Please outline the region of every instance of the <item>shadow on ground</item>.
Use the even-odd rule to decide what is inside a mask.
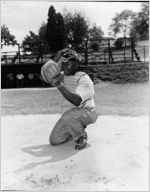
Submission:
[[[44,161],[36,162],[32,162],[27,164],[23,167],[16,170],[15,173],[17,173],[28,170],[32,169],[40,165],[47,164],[55,162],[64,160],[69,158],[79,152],[79,151],[74,149],[74,144],[72,140],[71,142],[67,143],[57,146],[52,146],[49,144],[38,145],[34,146],[30,146],[22,148],[21,151],[29,154],[30,155],[34,156],[38,158],[48,157],[49,159]],[[86,148],[91,147],[89,146],[91,145],[87,144]]]

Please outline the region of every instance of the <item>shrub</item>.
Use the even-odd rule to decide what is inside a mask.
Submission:
[[[99,50],[99,46],[98,43],[95,42],[91,44],[91,49],[92,47],[93,51],[98,51]]]
[[[124,43],[123,39],[119,38],[115,41],[115,43],[114,44],[116,48],[122,48],[123,47],[123,43]]]

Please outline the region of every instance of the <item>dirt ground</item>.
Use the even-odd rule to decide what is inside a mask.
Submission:
[[[49,145],[48,139],[51,131],[54,125],[61,115],[61,111],[65,110],[66,102],[63,109],[59,106],[55,108],[55,113],[48,113],[48,110],[42,113],[48,101],[39,102],[40,109],[35,107],[42,96],[38,97],[38,93],[46,96],[50,98],[49,90],[45,89],[45,93],[41,89],[37,90],[32,89],[28,90],[6,90],[2,92],[2,105],[1,130],[1,190],[14,190],[43,191],[47,190],[64,191],[149,191],[149,126],[147,90],[147,85],[126,86],[120,85],[110,85],[106,84],[99,89],[96,100],[103,98],[97,105],[99,112],[99,118],[95,124],[88,126],[87,130],[88,136],[88,143],[85,149],[78,151],[74,150],[74,145],[73,140],[67,143],[56,147]],[[32,95],[37,95],[33,100]],[[17,109],[21,108],[17,115]],[[44,104],[43,108],[40,103]],[[17,98],[19,103],[17,106]],[[36,102],[33,101],[35,98]]]
[[[95,96],[96,110],[99,115],[108,115],[131,116],[136,116],[147,115],[149,111],[149,86],[148,82],[139,84],[115,84],[108,82],[101,82],[95,86]],[[26,88],[22,89],[3,89],[1,93],[2,105],[1,115],[18,115],[23,114],[21,115],[34,114],[49,114],[62,113],[68,109],[73,106],[65,100],[56,88]],[[72,90],[74,89],[75,85],[72,78],[66,79],[66,84],[69,89]]]
[[[49,145],[48,138],[51,131],[60,114],[56,114],[54,115],[28,115],[4,116],[2,119],[2,157],[1,190],[8,190],[51,190],[62,191],[67,190],[71,191],[76,190],[80,191],[85,190],[91,191],[95,190],[100,191],[144,191],[148,190],[148,152],[149,148],[148,137],[149,133],[148,126],[148,117],[143,116],[139,117],[128,117],[100,116],[97,122],[87,128],[88,138],[88,144],[86,148],[80,151],[74,150],[74,143],[72,142],[55,147]]]

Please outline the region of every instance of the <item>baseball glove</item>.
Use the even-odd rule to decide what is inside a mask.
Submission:
[[[66,48],[60,51],[55,55],[54,60],[50,60],[43,65],[41,69],[41,76],[44,81],[49,84],[51,84],[55,86],[57,86],[63,81],[64,75],[63,71],[62,73],[61,71],[63,64],[67,63],[72,60],[81,61],[81,57],[75,51],[68,48]]]
[[[55,86],[58,86],[63,79],[63,74],[61,72],[61,68],[60,64],[59,64],[52,60],[47,61],[42,67],[41,70],[41,76],[44,81],[49,84],[51,84]]]

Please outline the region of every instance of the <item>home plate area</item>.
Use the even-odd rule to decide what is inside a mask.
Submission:
[[[48,141],[50,133],[53,127],[61,114],[55,114],[51,115],[24,115],[2,116],[1,136],[1,142],[2,148],[1,152],[2,156],[1,173],[1,190],[31,190],[35,191],[44,190],[57,190],[61,191],[70,190],[75,190],[80,191],[84,190],[91,191],[95,190],[102,191],[106,190],[111,191],[148,191],[149,180],[148,175],[149,166],[148,162],[149,152],[149,124],[148,116],[140,116],[136,117],[124,116],[100,116],[95,124],[88,126],[86,130],[88,135],[88,142],[87,147],[79,151],[74,149],[74,142],[72,141],[59,146],[51,146]]]

